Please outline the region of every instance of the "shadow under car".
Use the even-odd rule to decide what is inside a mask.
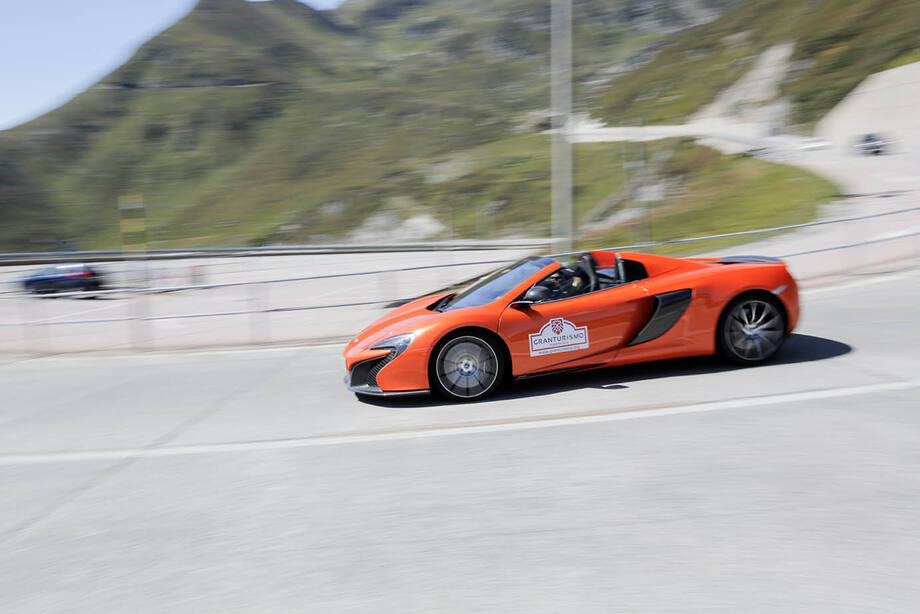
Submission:
[[[589,388],[620,389],[628,387],[628,383],[663,378],[714,373],[755,368],[730,364],[717,355],[672,359],[585,371],[572,371],[523,379],[506,386],[493,396],[473,403],[482,403],[537,396],[563,391]],[[766,365],[798,364],[818,361],[837,357],[852,352],[852,347],[844,343],[811,335],[793,334],[787,338],[782,348]],[[358,396],[361,401],[375,406],[396,408],[413,407],[439,407],[466,404],[447,401],[433,395],[410,397],[378,397]]]

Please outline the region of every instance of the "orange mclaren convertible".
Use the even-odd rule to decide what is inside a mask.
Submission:
[[[493,393],[507,380],[565,371],[601,368],[639,362],[718,353],[737,364],[752,365],[766,361],[776,354],[795,326],[799,315],[798,287],[782,261],[767,257],[693,258],[681,259],[656,255],[599,250],[558,257],[534,257],[515,262],[481,278],[458,291],[427,296],[401,306],[364,329],[346,347],[347,388],[359,395],[406,395],[433,391],[450,400],[465,401],[481,399]]]

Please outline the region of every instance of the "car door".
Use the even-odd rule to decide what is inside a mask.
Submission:
[[[653,306],[653,300],[641,285],[632,283],[586,294],[525,306],[510,306],[503,311],[499,324],[499,332],[509,345],[514,376],[595,364],[602,364],[612,360],[619,348],[628,343],[648,319]]]
[[[58,271],[56,267],[49,267],[38,272],[36,286],[39,291],[49,291],[55,289],[57,281]]]

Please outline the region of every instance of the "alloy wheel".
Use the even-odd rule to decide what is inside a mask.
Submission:
[[[782,344],[785,332],[784,318],[777,307],[769,301],[761,299],[747,299],[736,304],[731,310],[725,323],[724,332],[726,344],[737,357],[746,362],[759,362],[765,360],[774,354]]]
[[[475,336],[462,336],[450,340],[441,349],[435,362],[437,380],[444,392],[453,397],[460,399],[473,399],[485,394],[493,389],[499,376],[500,369],[499,358],[494,348],[487,341]]]

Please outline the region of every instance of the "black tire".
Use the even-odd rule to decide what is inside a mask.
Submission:
[[[505,377],[506,363],[504,353],[496,341],[481,333],[475,332],[461,332],[445,338],[434,348],[429,366],[429,381],[431,390],[443,398],[453,401],[472,401],[484,399],[493,394],[499,389]]]
[[[780,302],[774,296],[764,293],[745,294],[733,300],[725,309],[720,319],[717,332],[717,346],[719,354],[731,362],[741,365],[756,365],[770,360],[781,348],[786,337],[787,320],[785,310]]]

